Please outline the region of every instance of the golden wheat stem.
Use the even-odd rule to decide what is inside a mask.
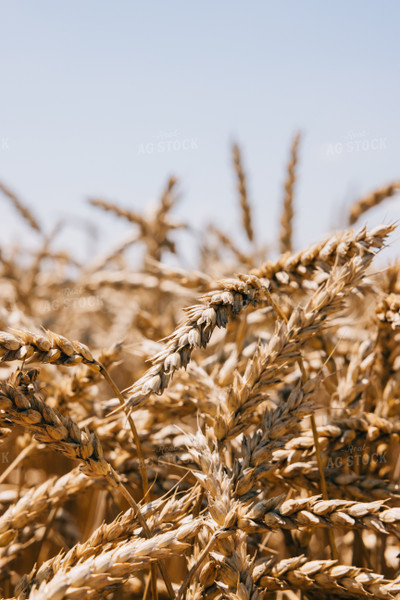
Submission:
[[[143,493],[143,497],[146,498],[149,492],[149,487],[147,474],[146,470],[139,436],[133,420],[129,413],[127,417],[134,439],[139,460],[139,467],[142,479]],[[134,508],[145,532],[147,537],[151,536],[150,532],[138,506],[125,487],[121,483],[121,492]],[[100,365],[101,373],[116,395],[121,405],[124,406],[124,400],[118,387],[104,366]],[[158,596],[157,585],[156,566],[153,564],[150,565],[150,574],[152,597],[153,600],[157,600]],[[172,588],[167,571],[160,562],[160,570],[168,590],[171,596]]]
[[[151,539],[151,533],[138,505],[132,496],[123,484],[115,471],[112,471],[112,474],[107,476],[108,482],[123,495],[132,508],[133,508],[145,534],[146,538]],[[158,565],[166,586],[171,599],[175,598],[171,582],[168,574],[162,561],[158,561]],[[152,589],[155,593],[157,598],[156,585],[155,565],[151,565],[151,569]]]
[[[395,182],[380,188],[357,201],[351,206],[349,217],[349,224],[352,225],[367,211],[383,202],[385,199],[394,195],[400,191],[400,181],[395,181]]]
[[[0,476],[0,484],[4,482],[4,481],[13,470],[17,467],[19,463],[23,461],[25,457],[29,455],[32,450],[38,445],[37,442],[32,442],[22,450],[14,460],[10,464]]]
[[[40,233],[41,229],[36,219],[26,205],[21,202],[14,192],[13,192],[7,187],[4,184],[0,183],[0,190],[11,202],[20,214],[27,222],[33,229]]]
[[[206,545],[201,552],[196,561],[191,568],[187,574],[183,582],[180,587],[176,596],[176,600],[183,600],[184,595],[197,571],[208,555],[217,541],[222,532],[219,530],[214,533],[209,540]]]
[[[318,467],[320,478],[320,484],[323,500],[329,500],[327,489],[322,458],[321,448],[320,447],[317,429],[314,414],[311,414],[311,422],[316,453]],[[332,559],[337,560],[338,556],[333,532],[332,528],[328,526],[328,532],[330,545],[331,549]]]
[[[139,467],[142,479],[143,493],[143,497],[146,498],[149,492],[149,486],[147,474],[145,466],[143,454],[139,437],[136,427],[130,413],[125,409],[130,427],[133,435],[139,460]],[[119,401],[121,406],[124,407],[125,401],[118,387],[104,366],[99,363],[101,373],[115,394]]]
[[[298,157],[298,147],[300,140],[300,133],[297,133],[294,138],[291,149],[291,155],[287,170],[287,178],[285,182],[285,191],[283,203],[283,209],[281,219],[280,242],[280,249],[282,253],[291,252],[292,250],[293,218],[294,214],[293,207],[294,186],[296,178],[296,168]]]
[[[328,495],[322,459],[322,455],[314,414],[310,415],[313,435],[320,478],[320,483],[322,495],[324,500],[328,500]],[[332,558],[336,560],[338,557],[335,541],[332,529],[328,528],[329,541],[330,543]],[[302,355],[300,350],[300,355],[298,361],[302,376],[302,382],[304,386],[307,380],[307,376]],[[272,306],[275,311],[286,324],[288,324],[288,320],[273,301],[271,295],[267,291],[269,302],[270,300]]]
[[[233,150],[234,166],[238,181],[237,186],[239,193],[239,199],[242,212],[242,220],[245,231],[249,240],[253,242],[254,234],[252,223],[251,209],[248,201],[246,179],[242,164],[240,149],[238,145],[234,143]]]

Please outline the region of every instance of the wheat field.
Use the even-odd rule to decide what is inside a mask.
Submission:
[[[301,250],[293,248],[300,135],[295,136],[290,150],[274,259],[267,257],[266,240],[258,240],[247,190],[246,167],[238,144],[232,147],[232,174],[238,186],[233,208],[242,220],[243,238],[231,235],[214,222],[202,234],[196,271],[170,266],[167,259],[171,252],[179,262],[178,230],[188,227],[174,217],[180,182],[173,176],[167,182],[155,211],[141,214],[103,198],[90,198],[94,217],[102,210],[131,224],[132,234],[112,250],[82,265],[69,253],[52,250],[58,230],[46,234],[32,212],[5,184],[0,184],[0,196],[21,214],[21,229],[31,227],[42,242],[39,250],[24,258],[19,248],[1,248],[0,315],[0,461],[0,589],[2,598],[33,599],[230,599],[234,600],[344,598],[387,600],[400,597],[400,374],[400,263],[383,263],[379,252],[393,240],[393,222],[369,230],[364,225],[366,212],[400,190],[400,182],[393,182],[352,203],[346,218],[350,227]],[[139,249],[142,263],[133,265],[128,253]]]

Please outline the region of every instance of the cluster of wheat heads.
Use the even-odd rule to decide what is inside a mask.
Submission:
[[[173,211],[177,198],[177,179],[170,178],[154,211],[145,215],[100,198],[89,200],[93,206],[128,222],[133,232],[111,251],[82,266],[66,252],[53,251],[56,230],[48,236],[22,201],[3,184],[0,190],[36,233],[41,244],[27,259],[22,248],[2,248],[0,284],[0,589],[2,598],[35,599],[230,599],[400,598],[400,488],[397,483],[400,473],[400,266],[395,263],[383,266],[377,254],[390,242],[391,224],[369,229],[359,222],[365,212],[400,189],[397,181],[352,204],[348,219],[355,228],[335,233],[301,251],[293,251],[293,215],[300,135],[294,136],[284,188],[278,245],[283,253],[269,261],[257,235],[247,190],[244,162],[237,144],[232,151],[244,235],[241,244],[215,223],[202,233],[198,270],[172,267],[166,253],[176,253],[176,230],[187,225],[174,220]],[[137,245],[144,249],[140,264],[126,252]]]

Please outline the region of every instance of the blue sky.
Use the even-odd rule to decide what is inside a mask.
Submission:
[[[230,148],[233,139],[241,144],[259,242],[274,243],[277,235],[285,167],[293,134],[300,129],[304,134],[300,149],[299,178],[296,193],[296,246],[301,247],[322,237],[330,228],[345,225],[343,214],[350,201],[378,186],[400,178],[399,2],[360,1],[327,3],[313,1],[204,2],[162,1],[139,2],[92,0],[60,2],[12,0],[0,2],[0,180],[17,192],[49,230],[60,217],[72,222],[63,239],[80,253],[87,251],[80,223],[88,220],[101,231],[101,246],[114,247],[127,229],[125,225],[87,205],[88,196],[99,195],[141,211],[155,201],[170,173],[180,178],[181,200],[176,214],[197,226],[213,220],[229,233],[240,230]],[[4,242],[32,238],[3,198],[1,233]],[[370,225],[400,217],[400,198],[391,200],[367,217]]]

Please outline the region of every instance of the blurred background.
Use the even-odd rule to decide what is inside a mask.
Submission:
[[[32,210],[47,231],[62,218],[68,223],[56,244],[71,249],[83,261],[100,249],[116,246],[130,225],[89,205],[88,197],[99,196],[138,211],[147,210],[159,197],[170,174],[178,176],[181,199],[175,211],[176,217],[189,221],[195,231],[213,219],[227,232],[242,236],[231,147],[235,140],[241,148],[258,241],[273,245],[277,239],[286,167],[294,133],[302,131],[295,199],[295,245],[299,248],[323,237],[332,228],[346,226],[348,207],[354,200],[380,186],[400,178],[399,59],[399,3],[363,1],[324,3],[315,1],[191,2],[177,0],[140,2],[93,0],[62,2],[17,0],[0,2],[0,181],[14,191]],[[37,244],[34,234],[2,195],[0,233],[4,244]],[[372,225],[400,217],[400,199],[397,195],[366,215],[364,221]],[[190,237],[185,232],[176,237],[186,266],[193,260]],[[93,234],[88,242],[87,227]]]

